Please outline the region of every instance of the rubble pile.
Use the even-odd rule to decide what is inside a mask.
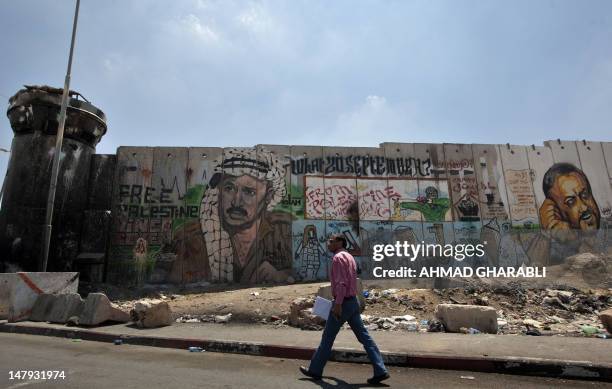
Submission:
[[[605,324],[612,319],[612,289],[582,291],[574,288],[544,289],[526,289],[519,283],[511,283],[494,287],[483,284],[470,285],[460,289],[426,290],[386,289],[382,290],[372,289],[363,292],[367,306],[363,320],[369,330],[438,332],[442,331],[472,333],[524,334],[531,335],[607,336]],[[450,322],[446,319],[448,308],[461,312],[466,308],[470,314],[456,317]],[[369,313],[373,311],[397,312],[396,316]],[[476,320],[475,311],[483,314],[482,322]]]
[[[312,308],[314,305],[314,298],[297,298],[291,302],[288,322],[292,326],[298,327],[302,329],[311,330],[319,330],[323,328],[324,320],[312,314]]]
[[[590,335],[584,327],[592,327],[597,329],[597,333],[603,333],[604,327],[597,315],[612,305],[612,295],[609,290],[605,293],[598,293],[594,291],[566,290],[544,289],[546,290],[522,290],[513,304],[512,302],[500,302],[499,318],[500,334],[528,333],[532,335],[545,334]]]
[[[428,320],[417,321],[415,317],[411,315],[384,317],[379,317],[368,315],[363,315],[362,313],[361,317],[364,324],[368,330],[403,330],[413,332],[426,332],[429,324]]]
[[[612,320],[612,288],[575,287],[561,280],[543,285],[534,285],[531,281],[513,280],[496,280],[495,284],[486,280],[462,279],[461,288],[427,289],[384,288],[385,282],[364,281],[358,297],[363,304],[362,319],[371,331],[439,332],[443,331],[473,334],[484,332],[503,334],[585,336],[609,337]],[[185,323],[257,323],[276,327],[291,326],[318,331],[324,327],[324,321],[311,313],[315,297],[320,296],[331,299],[331,290],[328,283],[306,283],[281,286],[242,288],[218,285],[205,292],[164,288],[160,290],[147,289],[146,294],[167,303],[174,314],[172,322]],[[477,322],[450,322],[440,313],[443,305],[451,305],[453,309],[474,309],[478,312],[489,312],[488,326],[484,326]],[[131,311],[136,300],[114,300],[122,311]],[[584,262],[590,263],[584,255],[571,262],[574,267]],[[456,308],[455,306],[471,306],[468,308]],[[57,312],[60,317],[65,313]]]
[[[225,315],[184,315],[179,317],[174,321],[177,323],[229,323],[232,317],[232,313],[229,313]]]

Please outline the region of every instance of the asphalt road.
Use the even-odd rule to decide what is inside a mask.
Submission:
[[[0,388],[148,388],[312,388],[359,388],[368,387],[366,380],[372,373],[370,365],[342,363],[329,363],[326,369],[324,381],[316,383],[298,373],[298,366],[308,361],[304,361],[215,353],[191,353],[186,350],[180,350],[84,341],[76,342],[69,339],[15,334],[0,334],[0,342],[2,349],[0,356]],[[386,382],[388,387],[401,388],[552,388],[581,388],[612,387],[612,384],[590,381],[565,380],[497,374],[392,367],[390,371],[392,378]],[[65,372],[65,379],[49,380],[10,380],[10,370],[59,370]]]

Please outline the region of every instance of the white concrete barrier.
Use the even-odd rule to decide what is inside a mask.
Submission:
[[[12,282],[14,277],[14,273],[0,273],[0,319],[8,319],[9,307],[10,293]]]
[[[44,293],[58,294],[73,293],[77,293],[79,272],[20,272],[18,273],[0,273],[0,319],[6,319],[10,322],[14,322],[27,319],[39,294]]]

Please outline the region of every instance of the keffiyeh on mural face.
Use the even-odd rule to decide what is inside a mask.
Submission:
[[[224,150],[222,157],[214,162],[215,168],[207,190],[201,204],[201,227],[205,237],[207,250],[213,279],[233,281],[234,254],[230,234],[249,228],[260,219],[264,210],[272,210],[282,199],[286,193],[285,180],[285,168],[279,159],[273,154],[263,148],[230,148]]]
[[[265,181],[271,188],[272,195],[268,204],[268,210],[273,209],[282,199],[285,196],[286,190],[284,179],[285,175],[285,168],[280,160],[273,154],[262,147],[257,150],[254,148],[234,148],[224,149],[223,159],[215,161],[215,167],[214,174],[228,175],[235,177],[246,175],[259,180]],[[215,180],[215,175],[212,180]]]

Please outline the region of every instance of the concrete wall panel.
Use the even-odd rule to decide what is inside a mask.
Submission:
[[[474,144],[472,147],[474,158],[474,163],[479,189],[479,202],[481,214],[481,218],[486,222],[492,219],[496,219],[502,222],[509,219],[509,212],[507,196],[502,164],[497,145]]]
[[[258,195],[265,199],[271,198],[271,204],[266,207],[265,214],[261,221],[257,226],[257,268],[256,276],[257,282],[286,282],[295,278],[293,274],[292,235],[292,217],[290,205],[291,165],[291,146],[275,145],[256,145],[258,160],[271,165],[266,176],[266,185],[258,188]]]
[[[328,274],[329,256],[326,246],[326,228],[323,207],[325,196],[324,184],[322,176],[324,172],[324,164],[322,146],[291,146],[291,163],[290,192],[291,212],[293,220],[292,227],[292,250],[294,257],[293,266],[295,278],[299,280],[305,280],[326,279]],[[307,178],[313,179],[310,184],[305,183]]]
[[[550,140],[543,142],[545,146],[550,148],[553,154],[553,158],[555,163],[571,163],[580,169],[580,161],[578,153],[575,142],[571,141]]]
[[[533,186],[534,193],[538,210],[540,208],[546,197],[543,191],[542,184],[544,175],[554,163],[552,152],[550,148],[542,146],[537,146],[533,147],[527,147],[527,154],[529,163]]]
[[[455,221],[467,222],[470,221],[474,222],[480,220],[480,208],[478,202],[478,182],[475,169],[471,145],[465,144],[444,144],[445,161],[452,203],[453,216]]]
[[[602,144],[598,142],[576,142],[582,168],[591,188],[592,194],[597,203],[602,220],[604,220],[612,224],[612,186],[601,177],[606,177],[608,171],[604,155]]]
[[[421,161],[421,166],[424,169],[419,170],[418,182],[420,205],[419,209],[421,212],[423,221],[432,222],[452,221],[452,211],[450,195],[445,164],[443,145],[437,144],[414,144],[415,158]]]
[[[186,207],[185,200],[187,188],[188,148],[158,147],[153,150],[153,172],[150,188],[145,189],[145,201],[149,206],[150,211],[148,244],[146,257],[137,261],[146,261],[146,266],[140,266],[145,282],[158,283],[182,283],[184,270],[182,261],[176,255],[183,252],[185,241],[177,238],[183,235],[184,219],[198,216],[197,207]]]
[[[352,149],[355,156],[362,156],[362,160],[367,162],[369,169],[366,169],[367,177],[364,175],[357,177],[356,184],[358,198],[359,218],[360,221],[388,221],[391,216],[391,201],[400,197],[399,193],[394,189],[389,187],[387,176],[387,166],[384,148],[365,148],[357,147]]]
[[[415,158],[414,144],[404,143],[384,143],[380,146],[384,149],[387,165],[388,185],[398,195],[390,199],[390,206],[391,220],[396,221],[421,221],[422,217],[421,213],[418,209],[419,188],[417,178],[421,162]],[[409,170],[403,169],[399,171],[398,166],[410,166]]]
[[[305,218],[305,209],[309,200],[305,198],[306,192],[311,193],[306,190],[305,183],[307,176],[318,176],[322,177],[324,173],[324,163],[322,147],[318,146],[291,146],[291,192],[290,190],[292,213],[293,217],[298,220]],[[317,199],[324,202],[324,189],[323,182],[319,183],[315,181],[311,184],[321,189],[321,192],[312,194],[315,195],[313,201]],[[311,213],[313,216],[319,213],[315,209],[321,209],[321,215],[323,214],[322,205],[311,203],[312,209]]]
[[[526,150],[524,146],[506,146],[500,145],[499,150],[501,157],[503,166],[511,219],[513,228],[524,229],[528,229],[537,228],[539,221],[536,205],[535,195],[533,189]]]
[[[392,222],[385,220],[377,221],[364,221],[360,222],[360,235],[362,246],[362,251],[360,259],[360,265],[362,272],[361,279],[372,279],[373,266],[380,266],[381,263],[373,261],[373,246],[379,244],[395,244],[393,237]],[[394,269],[399,268],[400,264],[397,258],[386,258],[382,264],[385,269]]]
[[[293,262],[293,271],[294,277],[298,280],[325,280],[328,276],[331,254],[326,248],[325,220],[298,220],[292,223],[292,231],[293,254],[295,259]]]
[[[359,209],[356,177],[367,176],[370,169],[368,156],[353,153],[353,149],[330,147],[323,147],[323,152],[325,164],[324,193],[324,218],[327,220],[343,220],[358,223],[359,215]]]
[[[610,179],[610,183],[612,186],[612,142],[603,142],[601,143],[608,172],[608,176]]]
[[[192,213],[187,217],[177,221],[183,225],[176,230],[175,239],[178,243],[177,260],[182,271],[182,283],[191,283],[219,279],[219,271],[213,278],[208,257],[210,252],[219,251],[219,241],[210,240],[208,245],[204,234],[210,232],[204,229],[207,223],[202,223],[200,217],[201,206],[219,163],[222,159],[223,148],[207,147],[190,147],[188,151],[188,156],[186,176],[186,182],[187,190],[184,201],[186,207],[191,210],[195,210],[196,214]],[[212,229],[209,234],[215,235]]]
[[[107,278],[111,282],[128,284],[145,282],[142,276],[146,272],[138,270],[145,266],[149,241],[150,205],[146,200],[146,188],[150,188],[152,184],[153,168],[153,148],[147,147],[120,147],[117,151],[117,163],[115,171],[115,184],[113,190],[113,200],[110,251],[107,272]],[[136,261],[137,256],[140,260]]]

